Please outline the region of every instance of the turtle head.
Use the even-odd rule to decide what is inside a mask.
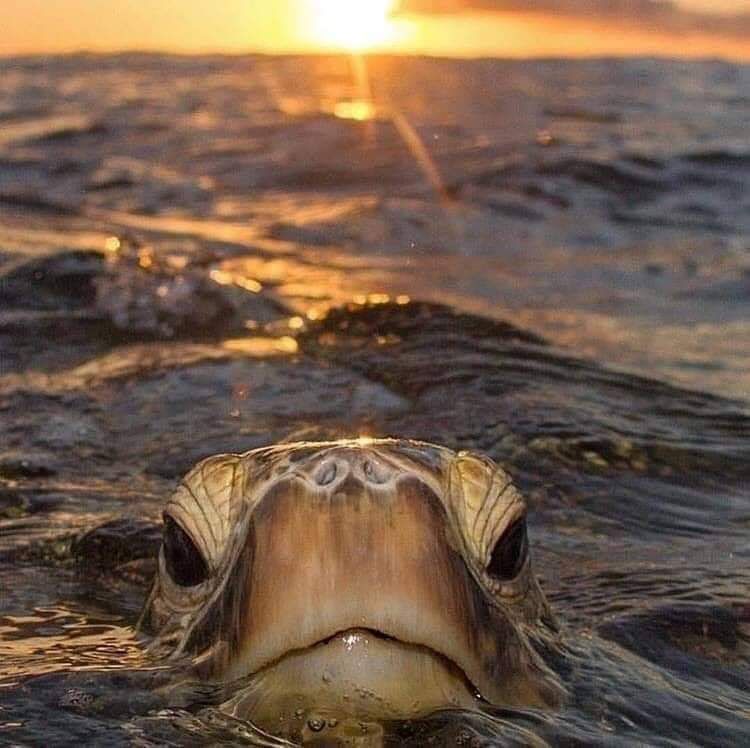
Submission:
[[[391,440],[362,440],[271,447],[244,454],[215,456],[194,467],[169,500],[164,512],[164,534],[156,578],[143,618],[155,635],[156,646],[174,658],[185,657],[198,676],[230,687],[233,710],[262,724],[274,724],[313,709],[361,718],[412,718],[446,707],[470,708],[482,704],[541,706],[559,702],[561,688],[539,653],[554,640],[554,627],[544,596],[532,572],[524,500],[503,470],[486,458],[422,443]]]

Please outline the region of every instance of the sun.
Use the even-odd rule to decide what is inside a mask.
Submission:
[[[308,0],[310,8],[312,28],[308,31],[318,43],[352,51],[363,51],[392,41],[396,34],[395,26],[390,17],[397,0]]]

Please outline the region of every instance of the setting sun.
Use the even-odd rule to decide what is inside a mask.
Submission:
[[[312,17],[311,35],[322,44],[329,45],[344,49],[360,51],[392,41],[396,34],[396,28],[390,17],[395,5],[395,0],[360,0],[356,2],[349,0],[308,0]]]

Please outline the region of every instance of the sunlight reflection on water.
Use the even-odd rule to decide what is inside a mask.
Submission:
[[[521,724],[571,741],[652,740],[661,731],[687,742],[704,727],[737,744],[740,718],[747,713],[746,676],[747,505],[746,400],[750,387],[750,328],[744,314],[748,296],[746,112],[748,69],[719,63],[624,62],[368,61],[375,85],[364,95],[347,59],[178,59],[123,56],[20,64],[23,84],[2,93],[23,118],[0,137],[0,260],[12,281],[1,286],[10,300],[0,312],[4,371],[0,377],[3,439],[54,474],[2,485],[1,550],[32,546],[124,513],[157,518],[165,495],[190,466],[210,453],[242,450],[277,440],[408,432],[480,448],[509,460],[526,481],[539,524],[534,529],[540,572],[570,632],[570,685],[578,701],[562,714],[501,714],[468,722],[468,729],[492,741]],[[43,672],[139,668],[143,663],[131,628],[140,600],[123,606],[114,587],[89,600],[58,549],[47,556],[16,556],[0,574],[0,669],[13,681]],[[695,619],[655,608],[663,603],[700,607],[708,600],[721,612],[735,606],[741,622],[732,638],[713,609]],[[105,301],[120,292],[134,310],[172,314],[167,328],[125,315],[118,328]],[[487,318],[509,320],[565,349],[531,344],[522,350]],[[742,404],[672,389],[663,380],[746,399]],[[43,78],[49,97],[39,115],[31,109]],[[198,296],[215,317],[199,332]],[[411,137],[426,157],[420,166],[405,144]],[[424,299],[452,307],[440,313],[412,302]],[[645,379],[591,364],[585,357],[633,372]],[[54,729],[41,719],[31,744]],[[23,713],[59,717],[57,701],[45,711]],[[27,268],[50,252],[61,260]],[[408,117],[398,132],[389,111]],[[90,284],[115,279],[97,295]],[[107,254],[100,265],[85,250]],[[607,623],[610,642],[595,632]]]

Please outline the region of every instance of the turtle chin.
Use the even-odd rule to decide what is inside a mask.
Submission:
[[[251,676],[226,706],[238,717],[252,717],[253,722],[267,729],[294,729],[316,719],[339,721],[352,717],[358,720],[394,720],[415,718],[446,708],[476,708],[478,701],[476,690],[460,667],[445,656],[427,647],[403,642],[370,629],[352,628],[338,633],[307,648],[291,651]],[[242,663],[238,662],[232,669],[235,676],[242,672]]]

